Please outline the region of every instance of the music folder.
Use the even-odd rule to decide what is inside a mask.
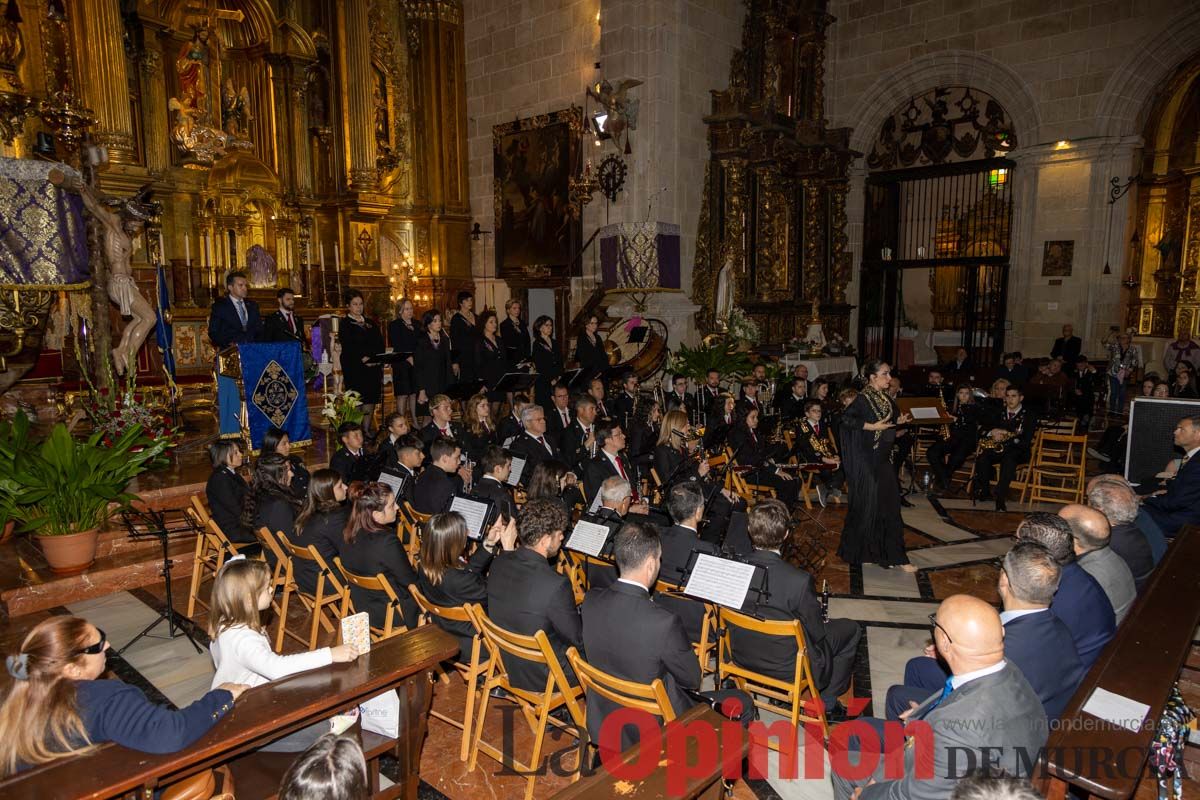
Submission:
[[[762,569],[751,564],[693,551],[689,560],[683,594],[737,610],[743,608],[748,593],[753,589],[761,594],[761,578],[755,575]]]
[[[401,494],[409,477],[385,468],[380,473],[377,480],[392,489],[398,502],[400,501]]]
[[[499,392],[522,392],[527,390],[536,382],[536,376],[525,372],[509,372],[502,376],[493,390]]]
[[[469,538],[477,540],[482,539],[486,533],[486,526],[492,512],[493,500],[476,497],[469,498],[459,495],[455,495],[452,499],[448,510],[462,515],[467,525]]]
[[[609,528],[604,525],[580,519],[575,525],[568,539],[564,545],[567,549],[594,557],[600,557],[604,550],[609,536]]]
[[[405,360],[413,354],[408,352],[388,351],[369,355],[370,362],[376,364],[395,364]]]
[[[515,455],[511,457],[511,465],[509,474],[506,481],[507,485],[514,487],[518,486],[526,463],[526,459]]]
[[[947,424],[953,422],[952,418],[944,412],[942,402],[939,397],[900,397],[895,400],[900,413],[909,413],[913,418],[909,425],[934,424]]]

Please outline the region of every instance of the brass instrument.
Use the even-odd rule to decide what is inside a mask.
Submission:
[[[941,426],[941,437],[943,441],[949,441],[951,437],[951,428],[953,423]],[[943,415],[949,416],[950,414],[947,408],[944,396],[939,392],[938,399]],[[956,402],[956,410],[958,410],[957,405],[957,399]]]
[[[1014,432],[1004,431],[1002,437],[998,440],[994,439],[989,433],[982,437],[979,444],[980,449],[994,452],[998,452],[1002,450],[1008,441],[1012,439],[1018,432]]]

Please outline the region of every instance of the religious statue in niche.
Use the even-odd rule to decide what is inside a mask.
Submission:
[[[131,268],[131,256],[147,221],[156,210],[149,200],[148,187],[129,200],[115,200],[102,198],[78,178],[52,172],[49,177],[51,182],[80,193],[85,207],[102,227],[102,245],[109,272],[107,291],[110,299],[117,305],[123,317],[132,317],[132,321],[125,326],[120,340],[111,351],[114,367],[118,375],[124,375],[136,359],[138,351],[156,322],[156,313],[139,291]]]
[[[232,138],[240,140],[248,139],[249,132],[249,123],[253,118],[250,111],[250,95],[247,87],[243,86],[240,92],[236,90],[232,79],[226,77],[222,89],[222,123],[224,131]]]
[[[175,63],[176,73],[180,88],[179,96],[170,98],[167,105],[172,114],[171,138],[187,162],[209,167],[224,154],[230,140],[229,134],[212,126],[207,101],[207,89],[213,53],[209,43],[210,33],[207,24],[196,29],[191,40],[182,47]]]
[[[176,70],[180,86],[180,97],[176,100],[181,108],[201,115],[207,111],[207,92],[209,65],[209,29],[206,25],[196,29],[191,40],[182,47],[176,59]]]
[[[249,248],[247,255],[247,261],[250,283],[252,288],[274,288],[277,283],[277,268],[275,259],[258,243]]]
[[[734,257],[731,252],[726,258],[725,262],[718,275],[715,304],[714,317],[719,326],[723,327],[733,309],[734,301],[734,282],[736,278],[734,274]]]

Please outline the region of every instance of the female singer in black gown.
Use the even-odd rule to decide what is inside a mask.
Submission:
[[[364,435],[368,438],[374,435],[374,410],[381,400],[383,369],[381,363],[370,363],[370,357],[382,352],[384,348],[383,339],[374,321],[364,317],[364,302],[362,293],[353,289],[349,294],[347,314],[340,321],[339,339],[341,346],[341,361],[345,390],[358,392],[361,397],[360,403],[364,414],[363,425]]]
[[[549,316],[543,315],[538,317],[533,326],[534,337],[532,345],[532,358],[537,375],[535,386],[535,403],[548,410],[551,406],[551,396],[553,385],[561,377],[563,370],[563,361],[553,336],[554,322]]]
[[[905,550],[898,481],[889,457],[895,438],[895,426],[909,421],[908,414],[900,415],[887,391],[891,377],[889,364],[878,360],[870,360],[864,366],[862,374],[867,384],[844,412],[840,421],[840,450],[849,488],[849,502],[838,554],[843,561],[852,564],[875,563],[888,568],[898,566],[905,571],[915,572],[917,568],[909,563]]]
[[[425,330],[424,334],[418,337],[414,358],[414,383],[417,390],[417,406],[418,424],[422,424],[421,420],[429,416],[429,401],[435,395],[444,393],[452,377],[449,337],[443,333],[441,314],[431,309],[425,313],[423,320]]]
[[[609,367],[608,353],[605,351],[603,338],[599,336],[597,332],[599,321],[597,315],[590,315],[586,323],[583,331],[578,338],[574,358],[585,372],[593,375],[597,375]]]
[[[475,349],[476,377],[484,382],[488,398],[492,405],[491,411],[493,420],[498,418],[500,402],[505,399],[505,393],[494,389],[505,374],[511,371],[506,349],[499,335],[499,324],[495,310],[487,310],[479,314],[478,321],[479,332],[475,340]]]
[[[476,316],[474,312],[474,298],[470,292],[460,291],[457,296],[458,308],[451,318],[449,324],[452,351],[451,352],[452,363],[458,365],[457,375],[460,382],[467,383],[475,380],[477,376],[477,364],[475,360]]]
[[[393,365],[393,390],[397,404],[397,411],[411,419],[415,419],[414,398],[416,391],[413,376],[414,355],[421,329],[414,319],[414,307],[411,301],[404,297],[397,305],[397,318],[390,322],[388,328],[388,343],[394,353],[409,353],[408,358]]]

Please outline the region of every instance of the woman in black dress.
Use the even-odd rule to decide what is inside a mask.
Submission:
[[[656,398],[638,405],[637,413],[631,421],[627,441],[628,454],[638,467],[642,474],[646,474],[654,459],[654,449],[659,437],[659,429],[662,419],[661,406]]]
[[[711,404],[706,415],[706,424],[703,443],[706,450],[710,452],[723,450],[726,445],[730,431],[736,422],[735,412],[736,406],[736,400],[731,393],[723,392]]]
[[[534,339],[532,345],[532,359],[537,375],[535,386],[535,402],[544,409],[550,409],[552,388],[563,373],[563,363],[557,344],[553,338],[554,322],[549,316],[542,315],[533,323]]]
[[[310,479],[310,473],[301,457],[291,452],[289,435],[280,428],[272,426],[263,435],[260,451],[260,456],[278,453],[288,460],[292,470],[291,488],[298,500],[303,500],[306,496]]]
[[[444,393],[452,375],[449,337],[442,332],[442,315],[433,309],[425,313],[423,320],[425,331],[418,339],[414,357],[414,384],[417,391],[417,406],[416,410],[418,427],[423,426],[429,419],[429,401],[433,396]]]
[[[609,359],[604,347],[604,342],[597,332],[599,321],[597,315],[590,315],[586,323],[583,332],[579,335],[574,357],[580,367],[590,374],[599,374],[609,367]]]
[[[504,346],[498,331],[498,320],[495,311],[488,310],[479,315],[478,322],[479,333],[475,341],[475,349],[476,377],[484,382],[488,398],[492,405],[491,410],[493,419],[498,417],[500,403],[505,397],[504,392],[495,390],[496,386],[506,373],[511,371]]]
[[[460,291],[457,296],[458,308],[449,321],[451,345],[451,358],[459,381],[464,383],[474,381],[477,376],[477,365],[475,357],[475,343],[477,336],[477,320],[474,311],[474,298],[470,292]]]
[[[843,561],[851,564],[874,563],[887,567],[900,566],[904,571],[915,572],[917,568],[909,563],[905,550],[898,480],[890,460],[890,452],[895,439],[895,426],[911,419],[907,414],[898,415],[894,402],[887,392],[891,377],[889,364],[873,359],[864,365],[862,375],[867,384],[843,412],[839,425],[840,451],[848,483],[849,501],[838,554]]]
[[[480,392],[467,400],[463,408],[463,415],[465,426],[463,436],[465,452],[471,462],[477,466],[482,463],[484,455],[488,448],[498,444],[496,427],[491,417],[491,405],[486,395]]]
[[[414,356],[421,330],[414,318],[414,307],[411,301],[404,297],[397,306],[397,318],[391,321],[388,327],[388,342],[393,352],[409,354],[407,358],[393,365],[393,391],[396,398],[398,412],[415,419],[414,399],[416,391],[413,375]]]
[[[783,445],[772,445],[759,434],[759,410],[751,409],[730,429],[727,440],[727,447],[732,452],[735,466],[749,468],[743,473],[746,481],[752,484],[771,487],[777,497],[785,503],[789,509],[793,508],[799,496],[799,480],[777,469],[773,460],[787,456]]]
[[[332,566],[334,558],[340,555],[344,543],[343,532],[350,508],[346,505],[347,488],[340,476],[334,469],[318,469],[312,476],[305,501],[294,522],[294,530],[285,532],[293,545],[300,547],[313,545],[325,560],[328,567]],[[315,562],[299,558],[293,559],[294,577],[299,588],[313,595],[317,589],[318,570]]]
[[[347,314],[341,320],[339,335],[342,371],[346,390],[358,392],[361,397],[360,402],[364,416],[363,423],[364,436],[370,438],[375,432],[373,413],[381,398],[383,365],[371,362],[370,358],[384,350],[383,339],[375,322],[364,316],[364,302],[362,293],[353,289],[349,295]]]

